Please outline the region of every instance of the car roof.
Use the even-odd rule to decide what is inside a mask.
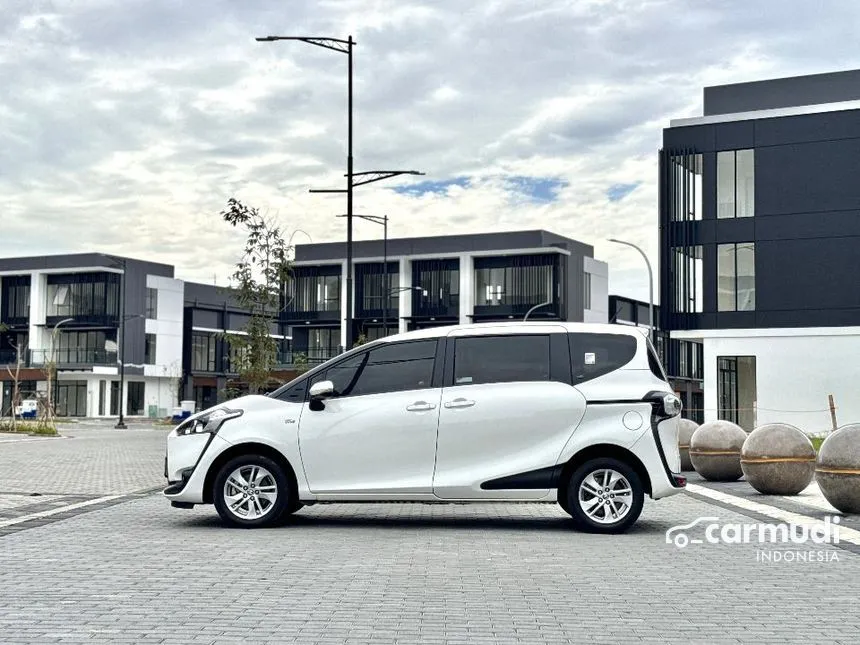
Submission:
[[[381,338],[373,342],[387,342],[444,337],[458,330],[467,330],[486,329],[488,333],[495,329],[503,329],[508,332],[519,329],[525,332],[535,328],[562,327],[569,332],[586,333],[593,333],[647,336],[647,329],[629,325],[601,323],[581,323],[551,320],[526,322],[520,321],[505,321],[444,326],[423,329],[406,332]]]

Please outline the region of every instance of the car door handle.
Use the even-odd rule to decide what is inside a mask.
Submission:
[[[447,408],[461,408],[470,407],[475,405],[475,401],[462,398],[458,398],[443,404]]]
[[[434,404],[423,401],[418,401],[406,407],[406,411],[427,411],[435,409],[436,405]]]

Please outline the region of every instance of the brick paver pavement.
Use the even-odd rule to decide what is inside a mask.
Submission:
[[[211,506],[188,511],[173,509],[159,495],[148,496],[0,538],[0,641],[22,643],[80,642],[151,643],[592,643],[672,642],[695,643],[766,643],[856,642],[860,627],[856,598],[860,588],[860,556],[837,549],[838,562],[758,563],[752,545],[697,545],[681,550],[665,543],[665,529],[701,516],[716,515],[724,521],[745,522],[744,516],[684,495],[649,503],[634,530],[621,536],[599,536],[573,532],[565,515],[555,506],[542,504],[419,505],[415,504],[323,505],[302,509],[291,524],[268,530],[232,530],[221,527]]]
[[[128,430],[114,430],[112,421],[83,421],[79,423],[60,426],[63,438],[40,438],[5,434],[0,442],[0,494],[18,493],[31,494],[100,495],[126,493],[155,488],[164,484],[163,467],[165,439],[170,427],[131,423]]]

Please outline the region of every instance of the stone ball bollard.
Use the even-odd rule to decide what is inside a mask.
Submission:
[[[760,493],[771,495],[796,495],[806,488],[812,480],[815,473],[816,453],[811,441],[800,429],[787,424],[773,423],[758,427],[746,438],[741,451],[741,465],[746,481]]]
[[[699,425],[693,421],[688,419],[681,419],[679,423],[678,444],[681,462],[681,471],[692,471],[693,467],[689,453],[691,437]]]
[[[827,437],[820,447],[816,468],[816,480],[822,493],[829,503],[843,513],[860,513],[860,424],[849,424],[838,429]]]
[[[723,420],[718,420],[705,423],[695,430],[691,438],[689,453],[693,468],[706,479],[712,481],[734,481],[740,478],[743,473],[740,462],[740,455],[743,444],[747,437],[747,433],[739,426],[731,422]]]

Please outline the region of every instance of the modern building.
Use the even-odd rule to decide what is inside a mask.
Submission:
[[[530,319],[603,322],[607,321],[608,264],[594,259],[592,246],[542,230],[360,241],[354,243],[354,337],[369,340],[385,335],[433,326],[519,319],[531,310]],[[346,272],[346,247],[344,243],[299,244],[295,251],[294,278],[288,287],[287,300],[280,322],[291,330],[293,352],[307,355],[310,362],[321,361],[339,353],[346,342],[342,328],[346,310],[344,283]]]
[[[699,423],[703,423],[703,345],[700,341],[670,338],[669,333],[660,328],[660,306],[654,305],[654,317],[657,322],[656,329],[652,329],[649,313],[649,303],[616,295],[610,295],[608,313],[610,323],[645,327],[652,334],[655,347],[667,373],[671,385],[682,402],[684,410],[683,416]]]
[[[250,315],[228,288],[176,280],[172,266],[95,253],[0,260],[0,412],[7,414],[13,398],[12,380],[6,366],[17,372],[21,396],[46,397],[49,365],[56,365],[55,406],[60,416],[116,417],[121,407],[125,416],[167,416],[180,400],[193,400],[199,410],[247,389],[240,379],[229,341],[231,334],[242,334]],[[530,311],[534,320],[607,321],[608,266],[594,259],[591,247],[542,230],[507,233],[366,241],[355,242],[354,315],[357,335],[364,340],[426,326],[520,318]],[[269,332],[280,343],[274,383],[290,380],[300,369],[343,352],[345,247],[344,243],[297,245],[293,279],[286,287],[282,313]],[[119,364],[125,364],[125,387],[121,394]]]
[[[675,338],[703,343],[704,420],[722,418],[737,422],[747,430],[766,422],[787,422],[813,433],[831,428],[828,395],[834,395],[838,423],[860,422],[860,399],[855,392],[860,370],[860,290],[857,285],[860,272],[860,87],[860,70],[704,88],[704,116],[672,121],[664,131],[660,162],[661,326]]]
[[[184,297],[182,381],[182,399],[195,401],[197,409],[204,409],[216,404],[233,390],[235,395],[245,390],[246,386],[239,382],[237,369],[229,342],[230,335],[242,334],[249,320],[249,311],[239,303],[233,291],[213,285],[184,282]],[[271,327],[271,335],[280,342],[278,370],[272,376],[285,383],[297,374],[289,349],[289,331],[285,326],[276,324]]]
[[[46,367],[53,363],[57,369],[55,403],[59,416],[116,416],[122,404],[124,413],[132,416],[147,415],[151,408],[162,411],[174,407],[182,362],[182,282],[173,278],[172,266],[95,253],[84,254],[0,259],[0,408],[5,412],[12,403],[12,379],[6,366],[19,371],[19,389],[26,397],[47,392]],[[125,364],[125,387],[121,393],[118,368],[120,356]]]

